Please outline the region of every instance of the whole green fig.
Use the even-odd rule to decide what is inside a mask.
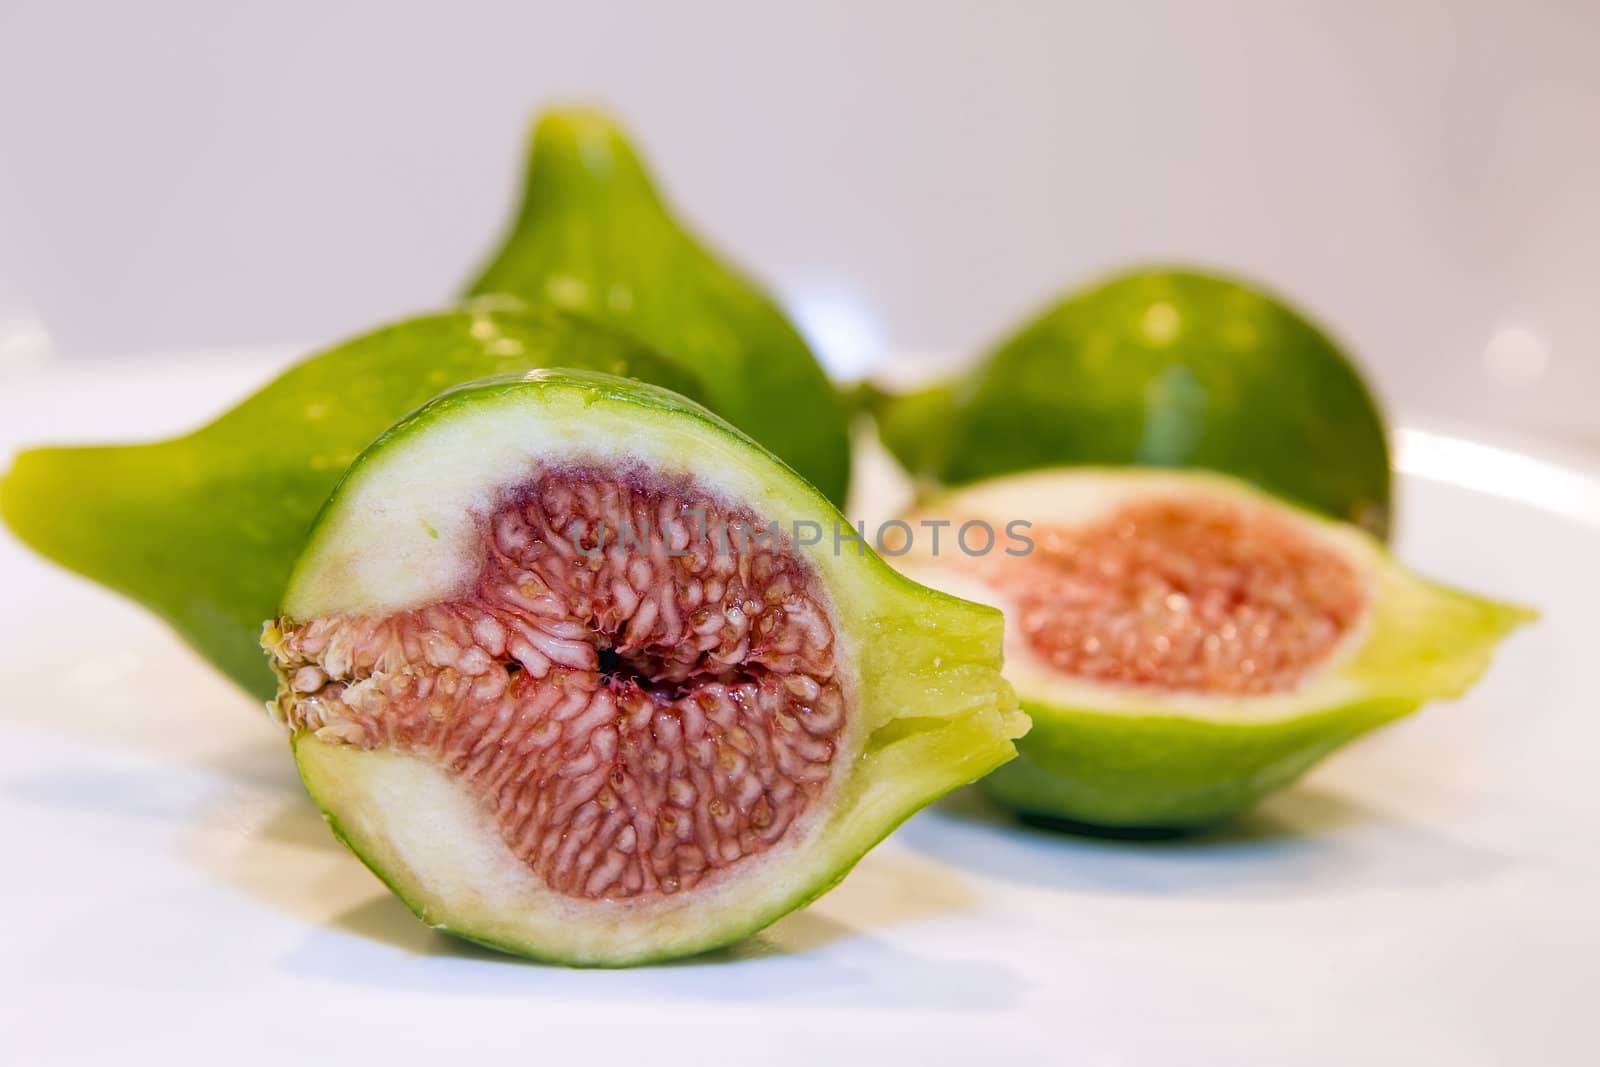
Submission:
[[[964,376],[900,396],[869,396],[884,442],[913,474],[936,483],[959,486],[1002,474],[1066,465],[1207,468],[1240,477],[1291,501],[1385,536],[1390,516],[1390,461],[1383,418],[1361,374],[1324,332],[1279,298],[1242,281],[1193,270],[1145,269],[1123,273],[1066,297],[991,350]]]
[[[761,442],[840,505],[848,488],[850,455],[845,416],[819,363],[777,305],[751,281],[706,249],[667,208],[644,165],[619,127],[606,115],[586,108],[547,111],[534,129],[521,208],[497,252],[469,288],[471,294],[508,293],[531,302],[547,302],[606,321],[673,358],[687,362],[705,385],[707,406]]]
[[[201,654],[244,688],[263,699],[273,692],[275,679],[259,653],[261,622],[273,615],[314,517],[350,462],[383,430],[445,388],[473,378],[550,366],[574,367],[642,378],[695,396],[702,392],[694,375],[611,330],[564,312],[468,309],[409,320],[349,341],[301,363],[207,426],[170,440],[126,446],[54,447],[23,451],[0,483],[0,516],[20,539],[55,562],[129,596],[163,618]]]

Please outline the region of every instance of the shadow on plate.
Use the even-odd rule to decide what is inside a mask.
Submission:
[[[973,1011],[1008,1006],[1021,992],[1020,979],[1004,965],[989,961],[941,960],[908,953],[885,933],[893,927],[936,919],[974,907],[976,898],[963,878],[947,866],[905,850],[881,849],[864,859],[845,881],[817,903],[732,946],[676,962],[626,971],[579,971],[525,961],[443,934],[424,925],[331,835],[314,805],[303,796],[286,799],[273,787],[250,787],[212,805],[185,838],[185,856],[219,881],[305,923],[311,932],[284,963],[292,971],[374,987],[434,991],[518,990],[557,996],[607,998],[623,993],[729,1002],[796,998],[843,1005],[870,993],[874,1004],[920,1010]],[[240,750],[228,758],[246,768],[271,757]]]
[[[1009,966],[991,959],[944,959],[909,952],[882,933],[891,925],[932,919],[970,900],[967,889],[947,871],[915,855],[873,855],[827,897],[734,945],[686,959],[625,970],[577,970],[518,959],[427,928],[392,893],[372,890],[378,883],[336,844],[345,866],[339,878],[358,877],[368,886],[364,898],[323,922],[283,962],[294,973],[372,988],[472,995],[488,992],[571,1002],[611,1002],[632,997],[731,1004],[782,1001],[845,1007],[870,1002],[875,1009],[953,1012],[1004,1010],[1018,1003],[1025,983]],[[298,840],[307,830],[288,819],[271,832],[280,840]]]
[[[1324,787],[1304,784],[1277,795],[1235,819],[1186,834],[1139,838],[1073,833],[1023,821],[989,801],[977,788],[952,793],[900,829],[896,840],[928,856],[974,874],[1025,885],[1096,893],[1143,894],[1223,893],[1268,896],[1297,896],[1361,887],[1443,884],[1487,878],[1506,868],[1509,858],[1363,805]]]

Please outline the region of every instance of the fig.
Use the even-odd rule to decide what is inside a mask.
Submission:
[[[547,369],[458,387],[427,404],[374,442],[352,465],[321,513],[262,639],[280,681],[276,703],[304,783],[338,836],[430,926],[517,954],[574,965],[627,965],[695,953],[741,938],[828,890],[875,843],[923,804],[1011,759],[1026,722],[999,670],[1004,626],[999,612],[916,586],[874,555],[821,494],[742,432],[672,392],[602,374]]]
[[[534,127],[520,209],[497,250],[469,288],[471,294],[504,293],[581,312],[611,324],[672,357],[686,361],[708,386],[707,406],[764,444],[842,507],[848,486],[850,453],[845,414],[816,358],[775,302],[750,279],[707,249],[674,215],[657,190],[649,172],[618,124],[597,109],[570,108],[548,111]]]
[[[1003,608],[1006,615],[1006,673],[1034,724],[1014,760],[984,781],[991,796],[1024,816],[1110,829],[1172,832],[1226,817],[1292,781],[1337,747],[1432,700],[1460,697],[1486,668],[1496,644],[1532,612],[1436,584],[1408,572],[1369,533],[1298,508],[1235,479],[1213,473],[1059,467],[992,479],[936,497],[904,520],[904,531],[920,531],[896,552],[895,564],[918,581]]]
[[[22,452],[0,484],[0,516],[22,541],[56,562],[132,598],[166,620],[190,645],[245,689],[265,700],[276,684],[259,651],[260,621],[272,614],[317,510],[355,455],[390,425],[449,385],[490,375],[555,364],[637,376],[692,395],[703,390],[693,373],[606,328],[561,311],[496,309],[481,302],[467,309],[417,318],[367,334],[305,360],[207,426],[170,440],[141,445],[40,448]]]
[[[1207,468],[1245,479],[1282,498],[1388,536],[1391,497],[1389,452],[1383,418],[1360,372],[1325,333],[1289,304],[1253,284],[1195,270],[1140,270],[1120,274],[1064,298],[986,354],[968,374],[899,396],[879,394],[868,403],[876,410],[881,438],[913,475],[936,484],[961,485],[1009,473],[1066,465]]]

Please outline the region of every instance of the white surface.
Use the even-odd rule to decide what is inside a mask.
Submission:
[[[1552,429],[1599,441],[1600,323],[1592,300],[1600,270],[1600,5],[1579,0],[1296,0],[1012,1],[982,4],[880,0],[609,2],[466,0],[434,5],[375,0],[149,0],[136,4],[3,0],[0,10],[0,351],[48,346],[72,355],[335,336],[445,301],[478,264],[510,210],[524,126],[542,103],[575,96],[608,102],[636,129],[675,201],[719,245],[774,285],[841,368],[889,351],[973,351],[1013,328],[1040,303],[1110,266],[1150,258],[1212,261],[1277,284],[1343,334],[1396,407]]]
[[[1593,1062],[1592,998],[1600,983],[1600,792],[1593,770],[1600,734],[1593,663],[1600,605],[1600,468],[1420,430],[1402,433],[1403,556],[1441,577],[1539,605],[1544,621],[1511,639],[1486,682],[1461,704],[1434,707],[1347,750],[1224,834],[1169,844],[1098,842],[1021,829],[960,794],[911,820],[824,900],[731,951],[678,965],[627,972],[574,972],[502,959],[427,931],[330,837],[297,783],[278,729],[141,612],[0,542],[0,725],[0,910],[8,921],[0,967],[0,1062],[377,1063],[805,1063],[894,1062],[1579,1064]],[[250,386],[280,354],[126,364],[0,381],[0,457],[20,439],[120,436],[178,429]]]

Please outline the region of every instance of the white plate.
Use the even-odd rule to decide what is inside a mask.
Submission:
[[[1581,1063],[1596,1045],[1587,1013],[1600,983],[1600,791],[1594,771],[1600,739],[1596,638],[1600,633],[1600,470],[1586,460],[1412,428],[1401,432],[1402,557],[1444,579],[1538,605],[1545,618],[1507,643],[1490,676],[1465,702],[1432,708],[1350,748],[1222,834],[1178,843],[1108,843],[1020,829],[962,793],[911,820],[824,900],[730,951],[677,965],[624,972],[577,972],[503,959],[426,930],[329,836],[294,776],[280,732],[141,611],[0,541],[0,857],[0,907],[10,925],[0,957],[0,1062],[33,1065],[126,1057],[175,1063],[289,1063],[335,1057],[388,1064],[473,1062],[474,1053],[534,1063],[1036,1062],[1115,1063]],[[179,429],[250,387],[282,353],[70,366],[0,383],[0,457],[23,440],[142,435]]]

